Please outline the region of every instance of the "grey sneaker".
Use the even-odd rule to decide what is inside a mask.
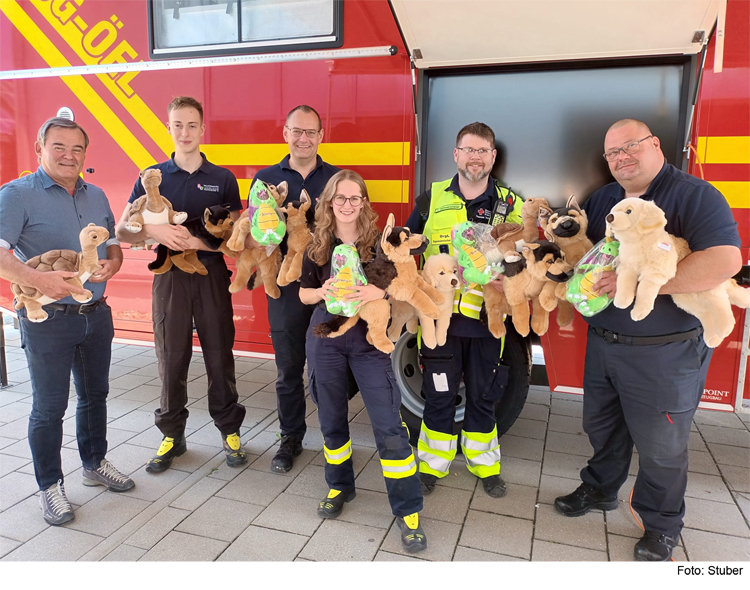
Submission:
[[[44,520],[51,525],[61,525],[71,521],[75,518],[72,507],[66,496],[62,479],[40,493],[40,504],[42,511]]]
[[[102,485],[114,492],[124,492],[134,487],[134,482],[127,476],[121,473],[107,460],[103,459],[98,468],[94,470],[90,470],[84,467],[83,470],[82,483],[86,486],[95,486]]]

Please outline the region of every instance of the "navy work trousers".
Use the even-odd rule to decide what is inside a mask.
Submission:
[[[32,404],[28,432],[36,479],[40,489],[44,490],[63,478],[61,455],[63,432],[63,418],[68,405],[71,370],[77,395],[76,420],[76,434],[79,453],[84,467],[91,469],[97,468],[107,452],[107,418],[106,401],[109,390],[109,370],[111,358],[111,346],[114,333],[111,308],[104,301],[93,311],[86,314],[48,310],[49,317],[42,323],[28,321],[25,308],[18,311],[22,344],[26,354],[32,386]]]
[[[225,436],[239,431],[245,415],[245,408],[238,403],[232,347],[234,343],[235,331],[231,298],[229,291],[230,276],[222,257],[201,260],[208,270],[208,275],[188,274],[174,267],[166,273],[154,276],[152,306],[155,346],[162,386],[160,408],[155,411],[155,423],[164,435],[175,438],[183,435],[189,413],[187,407],[187,376],[192,355],[194,322],[200,342],[208,380],[208,410],[218,430]]]
[[[348,414],[348,375],[350,368],[361,388],[361,394],[367,410],[381,461],[404,461],[414,457],[409,441],[408,432],[400,416],[401,395],[391,367],[390,357],[379,351],[366,340],[367,324],[361,320],[344,335],[336,338],[322,338],[312,335],[312,327],[333,317],[322,309],[315,308],[307,340],[308,371],[311,396],[318,407],[319,421],[326,449],[340,449],[350,442]],[[385,477],[386,487],[392,511],[395,516],[406,516],[421,510],[424,505],[415,461],[413,473],[406,477]],[[330,488],[345,491],[355,489],[355,479],[352,461],[350,457],[337,465],[326,461],[325,472],[326,482]]]
[[[639,469],[633,492],[632,506],[639,514],[646,529],[670,536],[678,535],[682,528],[685,509],[684,497],[688,473],[688,440],[692,419],[700,401],[712,352],[700,336],[689,340],[664,344],[637,346],[606,342],[589,328],[584,377],[583,427],[595,452],[581,473],[582,481],[600,489],[608,495],[615,495],[627,478],[634,444],[639,453]]]

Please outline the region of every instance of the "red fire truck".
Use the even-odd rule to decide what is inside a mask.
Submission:
[[[361,173],[382,220],[391,212],[403,223],[413,207],[414,197],[432,182],[455,174],[451,153],[457,130],[477,119],[491,125],[499,139],[495,176],[524,196],[544,197],[557,206],[573,193],[582,201],[611,178],[601,156],[604,131],[615,120],[630,116],[649,122],[671,163],[711,182],[726,196],[739,226],[745,263],[750,248],[750,2],[744,0],[496,1],[382,0],[135,0],[112,2],[89,0],[0,0],[0,182],[5,183],[37,169],[33,146],[40,123],[57,114],[74,117],[91,135],[84,177],[104,189],[117,216],[123,209],[139,170],[168,158],[173,148],[165,126],[167,104],[176,95],[192,95],[204,102],[206,129],[203,151],[211,161],[234,171],[244,197],[257,170],[280,161],[288,151],[281,134],[287,111],[299,104],[311,104],[322,114],[325,136],[318,152],[326,161]],[[118,339],[147,342],[152,339],[150,277],[146,265],[153,253],[126,250],[123,268],[107,287]],[[747,360],[750,314],[735,309],[736,329],[714,353],[702,407],[739,412],[750,398]],[[554,321],[540,342],[550,389],[557,392],[581,392],[586,326],[579,316],[571,327],[559,329]],[[234,295],[237,354],[272,357],[265,296],[261,289]],[[531,342],[510,331],[504,359],[512,365],[511,384],[497,411],[500,433],[508,429],[520,412],[527,394],[532,361]],[[421,414],[420,375],[414,338],[403,337],[393,355],[403,393],[405,419],[415,426]],[[13,306],[8,284],[0,280],[0,308],[11,314]]]

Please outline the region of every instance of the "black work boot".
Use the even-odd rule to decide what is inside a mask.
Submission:
[[[174,458],[183,455],[187,449],[184,434],[176,438],[169,437],[165,436],[162,441],[156,455],[147,461],[146,471],[150,473],[160,473],[167,470],[171,465]]]
[[[424,496],[431,494],[434,490],[436,486],[438,479],[435,475],[420,472],[419,476],[421,487],[422,492]]]
[[[287,437],[283,437],[279,448],[271,462],[271,470],[280,473],[284,473],[288,472],[292,469],[294,457],[299,456],[302,452],[302,445],[301,441]]]
[[[599,489],[583,482],[575,491],[570,494],[556,498],[555,503],[555,507],[558,512],[566,516],[574,517],[581,516],[587,513],[590,509],[613,510],[618,508],[618,501],[616,496],[607,496]]]
[[[481,478],[483,489],[490,497],[499,498],[506,495],[506,485],[503,479],[498,475],[492,475],[484,478]]]
[[[223,437],[223,446],[226,458],[226,462],[229,467],[238,467],[245,464],[247,461],[247,455],[241,443],[239,432],[236,432]]]
[[[401,537],[402,547],[407,551],[412,553],[424,550],[427,546],[427,540],[423,529],[419,521],[419,513],[414,513],[407,516],[397,518],[397,523],[401,532]]]
[[[344,504],[353,500],[356,496],[356,492],[354,489],[347,491],[343,491],[330,489],[326,497],[320,501],[317,513],[322,518],[335,518],[341,514]]]
[[[634,548],[634,556],[637,561],[667,561],[671,559],[673,548],[679,544],[679,538],[667,536],[653,531],[646,530],[641,538],[636,544]]]

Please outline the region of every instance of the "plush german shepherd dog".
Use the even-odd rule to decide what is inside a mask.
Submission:
[[[409,302],[416,310],[418,318],[438,319],[440,312],[436,304],[443,303],[444,296],[434,287],[426,282],[418,273],[414,257],[424,252],[428,244],[428,240],[420,234],[411,234],[409,228],[394,226],[395,218],[390,214],[377,249],[376,257],[364,269],[368,282],[386,291],[389,296],[397,300]],[[393,351],[394,345],[386,334],[392,306],[385,298],[363,304],[356,315],[351,318],[338,316],[327,322],[314,327],[313,332],[314,336],[334,338],[343,334],[356,324],[360,317],[368,323],[367,340],[386,355]]]
[[[557,245],[546,241],[541,241],[536,244],[527,244],[522,251],[525,260],[507,264],[505,270],[504,291],[507,302],[511,309],[512,318],[515,329],[520,335],[525,336],[529,334],[529,321],[531,318],[531,329],[540,336],[546,333],[548,326],[548,314],[558,305],[557,287],[571,278],[573,266],[567,263],[561,250]],[[529,310],[529,300],[532,300],[533,314]]]
[[[202,217],[187,220],[183,225],[187,228],[191,235],[200,239],[211,249],[218,250],[232,258],[236,258],[239,254],[231,250],[225,244],[231,235],[234,223],[230,216],[228,206],[219,205],[206,208]],[[197,273],[201,275],[207,275],[208,271],[197,257],[197,250],[175,251],[160,245],[157,251],[157,258],[147,266],[155,274],[164,274],[174,266],[189,274]]]

